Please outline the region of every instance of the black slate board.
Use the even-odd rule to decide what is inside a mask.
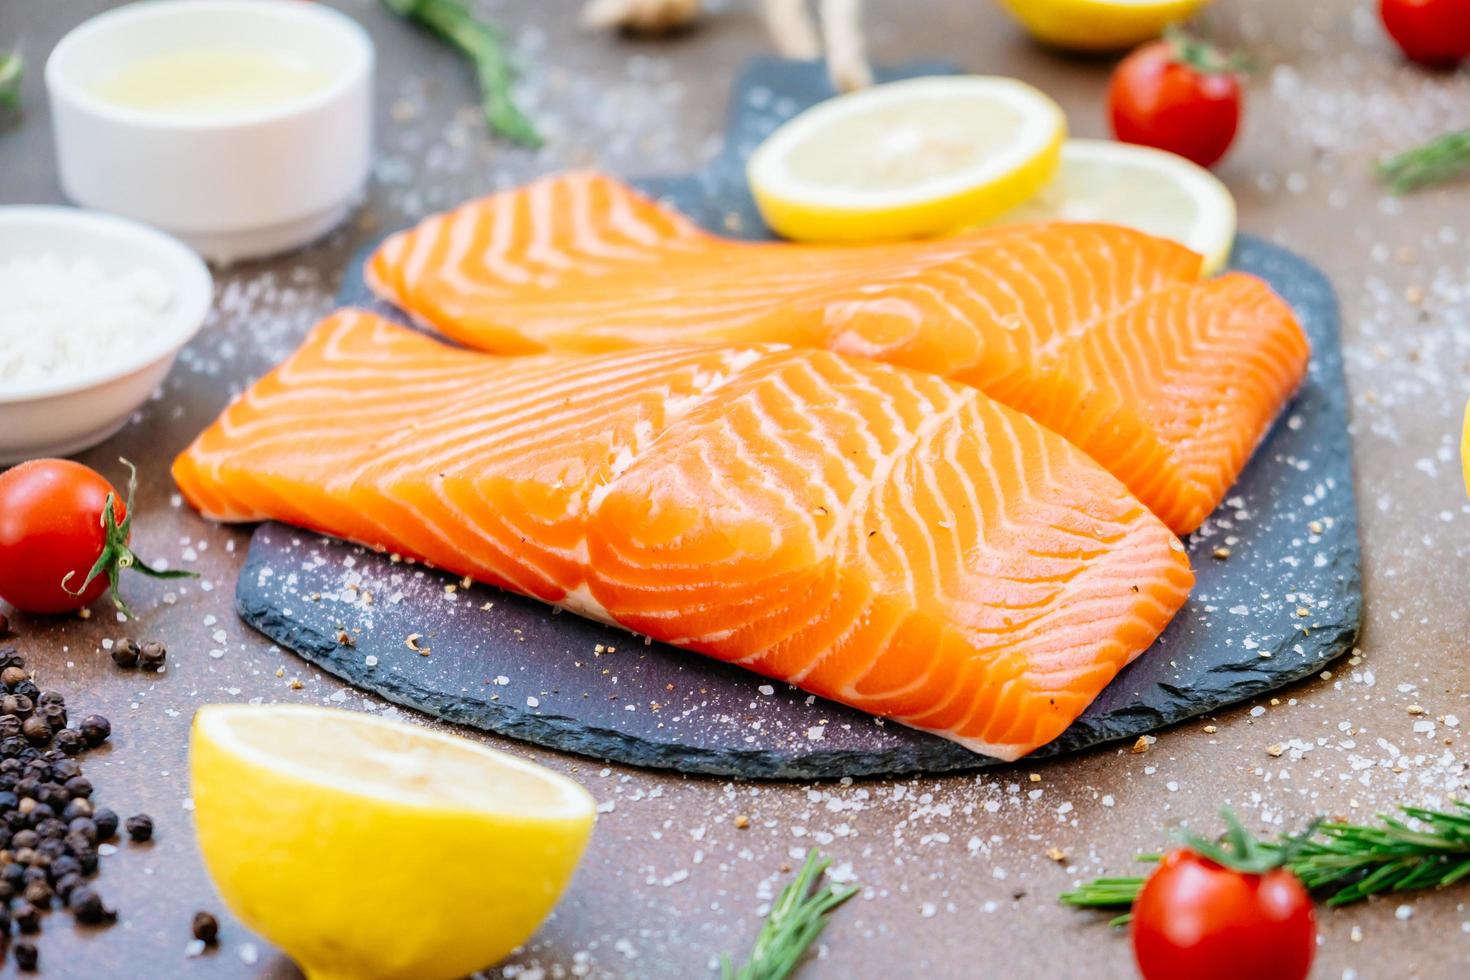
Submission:
[[[445,590],[453,581],[434,571],[391,562],[388,556],[269,523],[256,531],[237,589],[238,612],[254,627],[322,668],[394,702],[444,718],[596,758],[703,773],[752,777],[830,777],[964,769],[996,764],[937,738],[881,721],[734,668],[485,587]],[[1327,279],[1308,261],[1258,239],[1241,236],[1230,265],[1263,277],[1294,306],[1312,340],[1313,358],[1305,387],[1272,431],[1219,511],[1187,543],[1199,580],[1191,599],[1155,645],[1117,678],[1062,737],[1034,754],[1042,758],[1144,733],[1247,698],[1317,672],[1353,644],[1361,614],[1359,554],[1336,300]],[[778,122],[828,93],[819,65],[762,59],[750,63],[737,84],[726,149],[703,174],[640,183],[720,234],[765,237],[742,177],[742,159]],[[354,262],[342,300],[398,315],[372,302]],[[940,72],[948,67],[927,62],[884,73],[886,78]],[[432,653],[422,657],[404,643],[413,632]],[[1231,551],[1228,561],[1211,557],[1223,545]],[[338,642],[344,628],[355,645]]]

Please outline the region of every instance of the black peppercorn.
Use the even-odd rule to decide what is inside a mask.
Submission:
[[[27,744],[24,738],[20,737],[7,737],[0,740],[0,755],[10,758],[18,757]]]
[[[88,863],[89,856],[96,858],[95,844],[87,836],[77,833],[69,833],[64,837],[67,850],[81,862],[85,871]]]
[[[124,822],[125,829],[130,839],[135,842],[145,842],[152,838],[154,828],[152,818],[144,812],[130,817]]]
[[[200,911],[195,913],[192,922],[192,933],[194,937],[202,942],[208,947],[217,944],[219,927],[216,918],[207,911]]]
[[[65,702],[65,697],[60,692],[52,690],[45,690],[40,694],[36,700],[38,705],[59,704],[64,706]]]
[[[50,726],[46,720],[40,716],[34,716],[25,719],[22,728],[23,735],[32,745],[43,745],[50,742],[53,734]]]
[[[18,969],[27,972],[33,972],[37,970],[39,961],[39,953],[37,947],[32,943],[24,941],[16,942],[13,950]]]
[[[68,854],[62,853],[53,858],[50,869],[53,879],[58,881],[68,875],[80,873],[81,867],[76,858]]]
[[[15,809],[18,805],[19,799],[16,793],[8,790],[4,791],[0,791],[0,811],[6,811]]]
[[[15,833],[12,837],[11,844],[13,850],[30,849],[35,847],[40,841],[40,836],[35,830],[29,829],[25,829]]]
[[[88,746],[95,747],[107,740],[111,733],[111,725],[109,720],[104,716],[93,714],[83,718],[79,724],[79,729]]]
[[[23,894],[24,900],[42,909],[49,908],[53,898],[53,890],[46,880],[35,880],[28,884]]]
[[[68,716],[64,706],[52,704],[50,705],[39,705],[35,710],[35,715],[43,719],[48,726],[54,731],[62,729],[67,726]]]
[[[90,818],[93,814],[93,808],[89,800],[85,798],[77,798],[69,801],[63,809],[60,817],[70,825],[73,821],[82,818]]]
[[[11,689],[28,679],[28,675],[22,667],[12,665],[4,668],[0,672],[0,683]]]
[[[57,812],[65,808],[72,798],[66,788],[54,782],[43,782],[40,787],[36,796],[37,800]]]
[[[4,813],[4,821],[8,828],[13,831],[17,831],[28,828],[28,817],[23,813],[16,809]]]
[[[0,697],[0,713],[23,718],[28,716],[32,713],[34,705],[30,698],[22,694],[12,693]]]
[[[72,729],[63,729],[57,732],[54,737],[56,746],[63,752],[69,755],[74,755],[82,751],[85,747],[82,737],[78,732]]]
[[[14,905],[12,909],[12,916],[18,930],[24,934],[33,934],[38,931],[40,924],[40,913],[35,907],[22,900]]]
[[[66,848],[64,840],[55,837],[43,839],[36,849],[40,853],[46,856],[53,864],[59,858],[66,854]]]
[[[74,834],[89,841],[94,845],[97,841],[97,830],[95,822],[88,817],[82,816],[74,819],[68,825],[69,836]]]
[[[12,715],[0,715],[0,738],[9,738],[20,736],[23,730],[23,723],[21,719]]]
[[[4,866],[0,871],[0,879],[2,879],[11,885],[13,889],[18,890],[23,887],[23,882],[25,867],[18,863],[11,863]]]
[[[18,696],[24,697],[29,701],[33,703],[35,698],[39,696],[40,692],[39,687],[29,680],[26,680],[14,686],[13,693]]]
[[[58,877],[54,887],[56,893],[64,903],[69,901],[70,896],[76,889],[84,884],[84,880],[80,872],[74,871]]]
[[[112,659],[117,666],[125,669],[135,667],[138,663],[140,655],[140,649],[137,643],[130,639],[115,640],[111,653]]]
[[[142,645],[139,656],[139,664],[142,669],[155,671],[160,669],[165,663],[167,652],[163,644],[157,641],[147,641]]]
[[[64,757],[58,752],[58,758],[52,761],[53,778],[59,781],[65,781],[80,775],[81,771],[80,763],[73,759]]]
[[[88,798],[93,794],[93,785],[83,776],[76,774],[66,779],[64,783],[64,789],[71,797],[79,799]]]
[[[83,886],[74,890],[70,895],[69,906],[78,922],[86,924],[95,924],[102,921],[106,911],[100,895],[90,887]]]
[[[99,840],[108,840],[116,835],[119,824],[119,817],[111,808],[102,807],[96,809],[93,818],[96,827]]]

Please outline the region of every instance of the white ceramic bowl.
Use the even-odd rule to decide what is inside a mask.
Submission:
[[[184,244],[152,228],[115,216],[63,207],[21,207],[0,207],[0,262],[52,253],[64,259],[88,258],[105,274],[115,276],[143,267],[158,273],[171,287],[172,299],[153,336],[123,360],[85,374],[37,383],[0,381],[0,464],[45,456],[64,456],[83,450],[111,436],[148,397],[168,373],[179,350],[198,332],[211,305],[213,290],[211,274],[199,257]]]
[[[283,251],[316,239],[341,221],[359,198],[370,168],[373,46],[366,32],[351,18],[318,4],[291,0],[148,0],[121,6],[86,21],[63,37],[51,53],[44,72],[53,116],[60,179],[67,196],[79,204],[139,219],[176,235],[213,261],[225,262]],[[308,63],[328,78],[324,86],[277,104],[226,113],[181,114],[120,105],[98,96],[94,89],[127,65],[148,57],[254,47]]]

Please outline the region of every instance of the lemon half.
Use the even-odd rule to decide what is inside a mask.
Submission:
[[[1054,180],[1029,201],[989,224],[1006,224],[1052,220],[1098,222],[1118,224],[1177,241],[1204,257],[1204,273],[1218,272],[1227,261],[1236,231],[1236,202],[1224,184],[1209,171],[1175,154],[1147,147],[1102,140],[1068,140],[1062,148],[1060,165]]]
[[[553,906],[573,874],[594,824],[595,802],[578,784],[549,770],[458,737],[347,711],[310,706],[205,706],[195,716],[191,746],[191,784],[199,845],[213,881],[238,918],[292,956],[312,980],[457,978],[499,960],[532,934]]]
[[[1029,198],[1052,177],[1067,126],[1061,108],[1041,91],[1014,79],[984,76],[932,76],[889,83],[830,99],[792,118],[765,140],[750,158],[746,176],[767,225],[786,238],[813,243],[895,240],[935,234],[1001,214]]]
[[[1132,47],[1158,36],[1166,26],[1187,19],[1208,0],[1000,0],[1001,4],[1038,40],[1046,44],[1070,50],[1109,51]]]

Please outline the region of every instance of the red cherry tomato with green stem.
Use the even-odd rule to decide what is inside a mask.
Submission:
[[[92,604],[110,589],[118,609],[131,614],[116,592],[120,572],[130,567],[156,577],[179,577],[193,573],[156,571],[137,559],[128,547],[131,525],[130,508],[136,478],[130,479],[126,501],[105,478],[84,465],[61,459],[42,459],[25,462],[0,474],[0,598],[22,611],[39,614],[56,614],[74,611]]]
[[[1165,855],[1138,895],[1132,910],[1132,938],[1136,961],[1145,980],[1306,980],[1316,949],[1316,925],[1310,894],[1294,874],[1280,865],[1284,852],[1259,846],[1229,814],[1231,849],[1196,840]]]
[[[1386,30],[1410,60],[1432,68],[1451,68],[1470,55],[1470,0],[1380,0],[1380,15]]]
[[[1236,66],[1203,43],[1172,32],[1164,40],[1147,44],[1127,56],[1115,69],[1108,90],[1109,119],[1115,136],[1121,141],[1154,147],[1180,155],[1207,168],[1223,157],[1235,138],[1242,112],[1242,94]]]

